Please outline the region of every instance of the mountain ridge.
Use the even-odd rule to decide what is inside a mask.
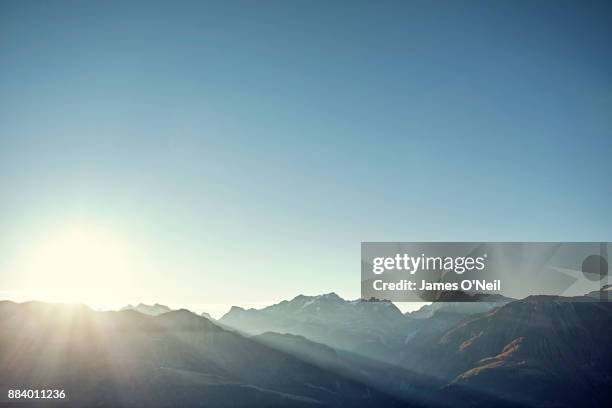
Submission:
[[[120,311],[130,310],[134,310],[147,315],[155,316],[172,311],[169,307],[158,303],[156,303],[153,305],[149,305],[142,303],[140,303],[135,306],[130,304],[120,309]]]

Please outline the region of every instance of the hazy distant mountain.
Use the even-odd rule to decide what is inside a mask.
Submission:
[[[416,319],[421,319],[433,317],[435,313],[439,312],[460,314],[465,316],[473,314],[486,312],[494,308],[498,307],[515,300],[515,299],[502,296],[489,296],[490,301],[466,302],[433,302],[430,304],[422,306],[420,309],[412,312],[407,312],[406,315]]]
[[[207,318],[209,320],[214,320],[216,319],[212,318],[210,314],[206,312],[202,312],[201,314],[200,312],[200,316]]]
[[[169,307],[160,304],[148,305],[141,303],[137,304],[139,305],[134,306],[130,304],[122,308],[121,311],[134,310],[147,315],[153,316],[157,316],[172,311]]]
[[[417,347],[421,343],[428,343],[431,337],[440,334],[474,315],[485,313],[495,308],[503,306],[513,300],[502,296],[492,296],[488,302],[434,302],[428,305],[423,306],[417,311],[406,313],[412,320],[408,327],[408,334],[406,337],[406,343],[412,347]]]
[[[251,309],[247,310],[235,306],[220,319],[220,323],[250,334],[260,334],[266,332],[288,333],[303,336],[311,340],[385,361],[394,361],[398,357],[393,353],[400,348],[408,334],[408,326],[411,318],[403,315],[393,303],[385,301],[363,300],[346,301],[334,293],[317,296],[298,296],[290,301],[284,301],[260,310]]]
[[[60,388],[66,390],[68,406],[185,406],[233,407],[372,406],[405,406],[405,402],[380,391],[375,387],[324,369],[286,352],[219,327],[210,321],[185,310],[173,311],[155,317],[129,310],[118,312],[95,312],[84,306],[72,306],[33,302],[20,304],[1,302],[0,310],[0,388],[16,387],[27,388]]]
[[[443,393],[479,406],[491,405],[487,398],[494,396],[518,404],[533,406],[601,406],[610,401],[612,356],[612,303],[596,302],[586,297],[572,298],[537,296],[509,303],[501,307],[463,322],[440,335],[411,345],[415,353],[406,356],[402,362],[406,367],[450,382]]]
[[[612,301],[612,284],[608,284],[603,286],[602,286],[600,290],[596,291],[593,291],[587,294],[586,296],[600,300],[607,301]]]

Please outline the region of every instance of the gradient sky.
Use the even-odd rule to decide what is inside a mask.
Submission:
[[[101,306],[147,301],[210,310],[232,304],[263,304],[305,294],[336,292],[349,299],[360,296],[360,241],[495,240],[612,241],[612,7],[605,2],[561,1],[406,1],[402,2],[278,1],[217,2],[1,1],[0,6],[0,297],[22,300],[73,291],[75,299]],[[106,296],[93,298],[86,288],[71,288],[68,275],[46,267],[41,245],[80,227],[97,244],[108,241],[121,248],[107,252],[113,261],[91,258],[95,270],[121,263],[107,278],[90,281]]]

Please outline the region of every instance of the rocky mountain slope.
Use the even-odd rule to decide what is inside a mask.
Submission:
[[[448,382],[444,389],[445,395],[456,395],[476,405],[488,405],[487,398],[501,398],[512,403],[530,406],[599,406],[609,400],[612,383],[612,347],[612,304],[594,301],[588,297],[574,298],[536,296],[513,302],[484,314],[468,319],[439,335],[415,346],[417,352],[406,356],[402,362],[403,366]]]

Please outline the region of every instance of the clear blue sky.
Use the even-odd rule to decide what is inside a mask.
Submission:
[[[46,284],[57,274],[57,286],[69,286],[59,258],[54,269],[46,269],[50,241],[76,225],[85,225],[84,241],[119,242],[132,251],[129,270],[106,281],[120,303],[148,300],[178,305],[255,303],[333,291],[350,298],[359,297],[360,241],[491,240],[612,240],[612,7],[605,2],[559,1],[429,1],[379,2],[303,1],[217,2],[1,1],[0,12],[0,298],[44,297]],[[101,253],[92,250],[91,262],[106,265]],[[94,303],[83,288],[75,288],[82,300]],[[125,250],[107,254],[119,258]]]

